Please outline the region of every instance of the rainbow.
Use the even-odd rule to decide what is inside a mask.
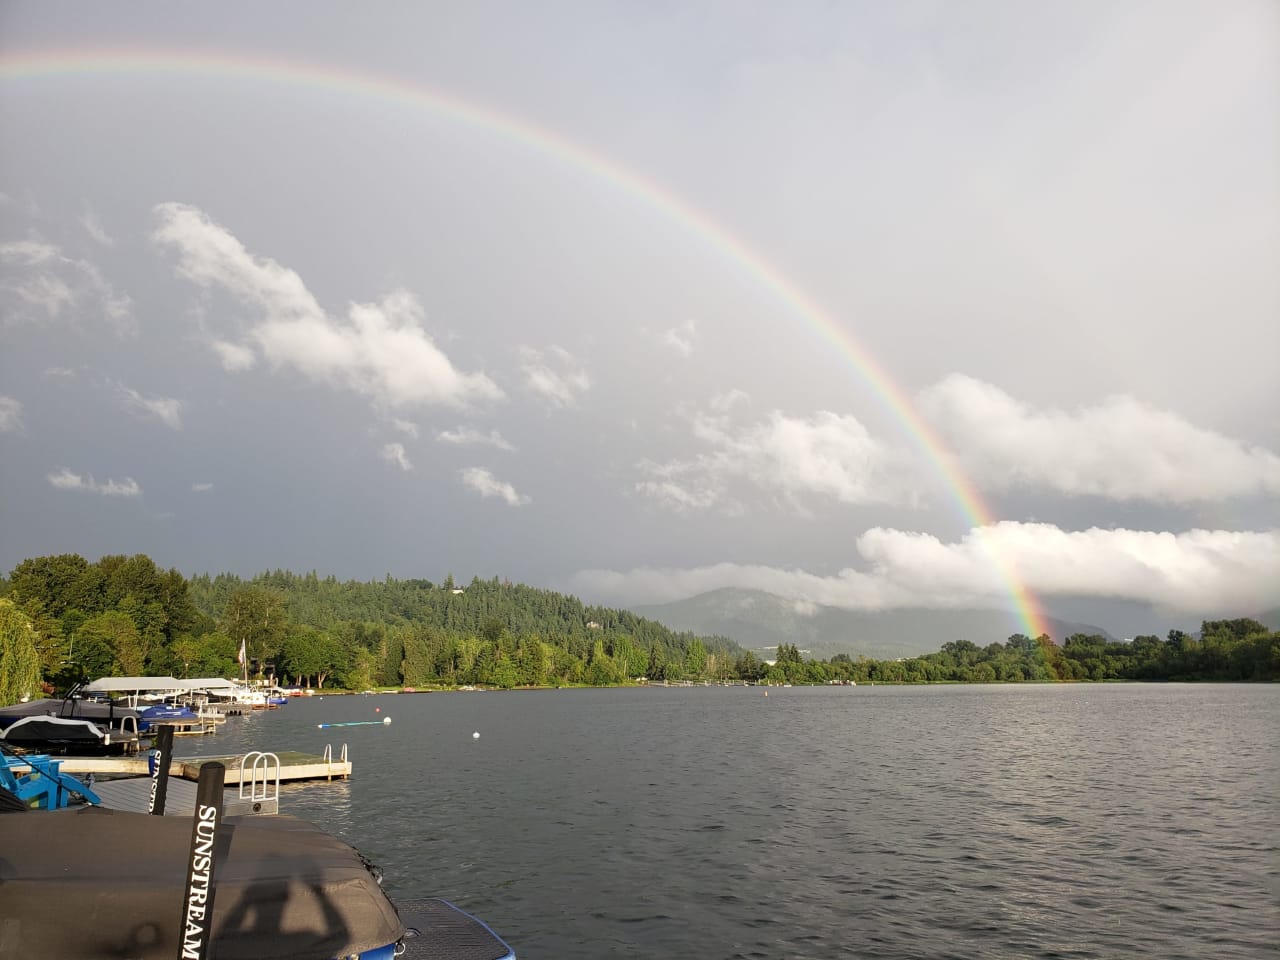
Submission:
[[[77,49],[58,48],[0,55],[0,79],[10,81],[93,74],[171,74],[283,84],[401,104],[491,136],[497,136],[573,168],[655,210],[700,238],[802,320],[819,339],[831,345],[850,365],[938,470],[960,511],[977,534],[998,521],[938,435],[917,413],[912,402],[875,358],[819,304],[765,258],[704,213],[645,177],[552,131],[498,111],[416,83],[330,65],[320,65],[274,57],[204,51],[160,51],[142,48]],[[1009,561],[988,543],[986,552],[1007,585],[1010,599],[1028,637],[1048,633],[1048,622],[1030,591],[1024,586]]]

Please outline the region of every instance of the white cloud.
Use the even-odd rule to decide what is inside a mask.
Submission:
[[[891,457],[885,445],[873,438],[856,418],[821,410],[809,418],[789,417],[775,410],[766,420],[736,429],[724,417],[696,416],[692,432],[709,450],[691,459],[656,463],[644,461],[638,467],[650,476],[634,485],[637,491],[675,509],[702,509],[712,506],[736,506],[729,494],[732,483],[753,485],[769,495],[782,498],[792,509],[805,511],[804,500],[813,496],[847,504],[885,503],[903,500],[901,486],[890,477]]]
[[[219,358],[224,370],[228,372],[238,372],[248,370],[254,367],[256,363],[256,357],[251,348],[242,345],[219,339],[212,339],[210,345]]]
[[[407,471],[412,470],[412,465],[407,456],[405,448],[403,444],[396,442],[385,444],[381,451],[381,457],[385,460],[399,466],[402,470]]]
[[[214,484],[210,482],[194,482],[192,485],[192,492],[197,493],[204,493],[211,492],[214,488]]]
[[[90,475],[80,475],[63,466],[59,471],[47,475],[48,482],[56,488],[66,490],[76,490],[95,493],[106,496],[134,497],[141,495],[141,488],[131,477],[119,481],[110,479],[103,483],[99,483]]]
[[[739,388],[732,388],[727,391],[714,395],[709,402],[709,408],[714,412],[723,414],[729,412],[735,405],[749,401],[749,394]]]
[[[696,331],[696,326],[693,320],[688,320],[680,327],[668,329],[661,337],[662,344],[673,349],[687,359],[693,354]]]
[[[987,489],[1003,490],[1023,486],[1051,490],[1071,496],[1096,496],[1125,501],[1138,500],[1182,504],[1259,493],[1280,494],[1280,455],[1259,447],[1251,447],[1192,424],[1172,412],[1151,407],[1129,396],[1116,396],[1074,411],[1032,409],[995,386],[955,373],[921,394],[921,410],[945,439],[970,479]]]
[[[513,451],[514,447],[495,429],[486,434],[472,428],[460,427],[455,430],[443,430],[436,435],[439,442],[457,445],[485,445],[506,451]]]
[[[172,429],[181,430],[181,414],[182,402],[176,399],[161,397],[146,397],[123,384],[115,384],[115,393],[126,409],[138,416],[157,419]]]
[[[419,429],[417,424],[411,421],[395,418],[392,422],[393,427],[400,432],[416,439],[419,435]]]
[[[81,224],[92,239],[103,246],[110,247],[114,246],[116,241],[102,226],[95,213],[92,209],[86,206],[84,214],[81,218]]]
[[[250,254],[235,236],[192,206],[167,202],[154,208],[159,222],[153,240],[178,252],[178,273],[204,289],[218,287],[263,314],[248,333],[273,367],[289,367],[316,381],[339,385],[391,407],[435,404],[456,407],[502,399],[504,393],[485,374],[459,372],[426,332],[421,308],[410,292],[397,291],[372,304],[350,304],[345,321],[328,316],[295,272],[270,259]],[[243,353],[232,353],[232,362],[243,361]],[[225,365],[229,354],[220,351]]]
[[[569,352],[558,346],[553,346],[545,351],[526,346],[520,348],[521,364],[529,388],[555,405],[561,407],[573,406],[580,395],[591,387],[591,379],[585,369]]]
[[[65,367],[52,366],[45,369],[43,376],[50,377],[75,378],[76,374],[75,370]]]
[[[530,503],[530,498],[519,494],[510,483],[498,480],[491,472],[483,468],[473,467],[464,469],[459,472],[463,483],[485,497],[499,497],[512,507],[519,506]]]
[[[629,571],[587,570],[575,575],[575,586],[581,593],[618,598],[627,602],[665,602],[724,587],[759,589],[797,601],[864,610],[922,607],[988,607],[1009,602],[1011,574],[1036,597],[1104,597],[1148,603],[1164,610],[1235,615],[1274,606],[1280,575],[1280,530],[1250,532],[1193,530],[1182,533],[1097,529],[1065,531],[1051,525],[1009,521],[975,529],[958,542],[946,543],[929,534],[880,528],[868,530],[855,542],[863,568],[846,568],[829,577],[800,570],[730,563],[693,568],[640,568]]]
[[[6,396],[0,396],[0,433],[11,432],[21,432],[23,428],[22,413],[23,406],[21,402],[14,398]]]
[[[46,319],[53,320],[86,301],[96,301],[98,310],[119,335],[136,335],[137,329],[131,297],[117,291],[105,278],[95,264],[83,259],[74,259],[64,256],[59,247],[36,239],[0,243],[0,261],[18,268],[17,272],[0,283],[0,289],[16,299],[21,305],[41,311]]]

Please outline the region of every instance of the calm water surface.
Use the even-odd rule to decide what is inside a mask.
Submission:
[[[214,754],[244,747],[314,751],[347,743],[356,771],[349,783],[286,787],[281,809],[320,823],[384,867],[392,896],[443,895],[490,922],[526,959],[611,957],[750,958],[1277,958],[1280,945],[1280,687],[1229,685],[1011,686],[803,688],[624,689],[314,698],[228,724],[218,736],[180,744],[180,752]],[[320,731],[316,723],[383,718],[393,724]]]

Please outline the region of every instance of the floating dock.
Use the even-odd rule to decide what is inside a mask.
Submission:
[[[344,745],[339,757],[334,757],[330,749],[323,756],[289,751],[279,752],[281,782],[347,779],[353,770]],[[92,774],[96,777],[117,777],[146,776],[149,772],[148,760],[144,757],[60,757],[62,772],[80,776]],[[226,768],[225,783],[237,787],[241,779],[240,765],[243,755],[174,759],[170,766],[170,777],[193,781],[198,781],[200,765],[210,761],[222,762]]]

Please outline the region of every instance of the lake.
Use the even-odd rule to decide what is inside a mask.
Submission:
[[[229,723],[218,736],[179,742],[179,755],[214,754],[245,748],[313,751],[348,744],[355,772],[348,783],[287,786],[280,807],[340,835],[384,868],[391,896],[444,896],[488,921],[523,959],[637,957],[710,958],[1275,958],[1280,933],[1280,686],[1119,684],[796,688],[659,688],[315,697]],[[392,725],[319,730],[317,723],[384,718]]]

